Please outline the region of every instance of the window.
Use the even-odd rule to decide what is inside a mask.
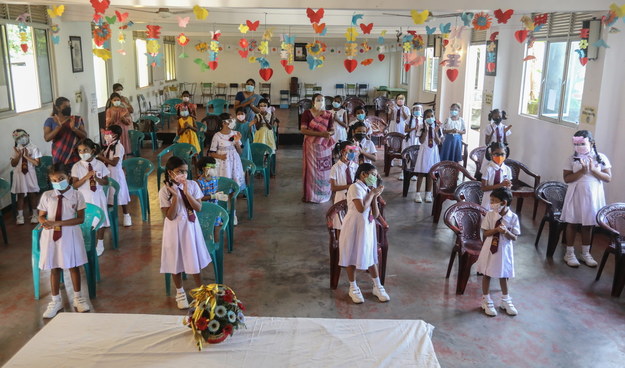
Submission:
[[[108,69],[108,62],[97,56],[93,55],[94,65],[94,72],[96,88],[96,97],[98,109],[99,108],[105,107],[107,100],[108,102],[109,92]]]
[[[572,123],[577,124],[579,119],[585,75],[585,68],[580,64],[576,51],[579,45],[579,33],[582,27],[582,22],[591,18],[591,15],[583,13],[551,13],[547,24],[533,35],[537,38],[531,50],[526,48],[526,56],[534,57],[524,63],[524,76],[522,87],[521,113],[537,117],[546,121]]]
[[[409,71],[406,71],[404,64],[403,53],[400,57],[401,62],[400,63],[400,84],[403,85],[408,85],[409,73]]]
[[[423,90],[429,92],[436,93],[438,85],[439,61],[439,57],[434,57],[434,47],[427,47],[425,53],[426,61],[425,59],[423,82]]]
[[[176,54],[175,41],[173,36],[165,36],[164,39],[164,48],[165,70],[165,77],[166,81],[172,81],[176,79]]]
[[[135,35],[135,49],[137,72],[137,87],[140,88],[147,87],[153,84],[153,74],[152,67],[148,66],[147,49],[147,43],[145,39],[140,36]]]

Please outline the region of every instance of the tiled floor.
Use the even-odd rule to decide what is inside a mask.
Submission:
[[[546,234],[537,251],[533,244],[538,224],[530,219],[531,200],[521,216],[523,234],[515,245],[516,277],[510,283],[510,292],[519,311],[517,318],[502,315],[490,319],[479,311],[481,277],[472,274],[465,295],[455,295],[455,267],[449,280],[444,277],[453,241],[452,233],[443,223],[432,225],[431,204],[415,204],[408,198],[402,198],[397,168],[392,169],[391,176],[385,180],[390,247],[386,286],[392,300],[385,304],[378,303],[371,294],[371,286],[365,273],[357,275],[367,302],[354,306],[347,295],[347,278],[343,272],[337,291],[329,290],[328,236],[323,215],[330,204],[315,205],[301,203],[301,148],[285,147],[278,149],[278,176],[271,180],[271,194],[263,197],[262,180],[256,179],[254,220],[247,220],[245,200],[238,200],[239,224],[235,231],[234,253],[225,255],[225,283],[234,289],[247,306],[248,314],[257,316],[400,319],[422,319],[434,325],[433,342],[442,367],[622,367],[625,363],[625,297],[615,298],[609,297],[614,263],[609,261],[601,281],[594,282],[596,270],[583,266],[573,270],[562,263],[560,248],[553,260],[545,260]],[[167,314],[184,314],[176,309],[174,298],[165,296],[163,276],[159,274],[162,221],[156,195],[156,181],[154,173],[150,179],[152,217],[149,222],[141,222],[137,201],[132,202],[133,227],[121,229],[120,250],[112,250],[110,245],[100,259],[102,276],[96,299],[92,300],[92,313],[105,312]],[[44,325],[41,315],[49,299],[49,281],[47,275],[41,276],[42,300],[33,300],[30,257],[30,225],[16,226],[8,213],[4,218],[8,228],[10,245],[0,247],[0,363],[4,363]],[[605,245],[598,243],[592,251],[596,259],[600,258]],[[204,272],[204,282],[212,282],[212,267]],[[493,282],[494,297],[499,298],[499,283]],[[149,148],[142,151],[149,158],[155,157]],[[66,301],[66,313],[72,313]],[[185,286],[193,286],[190,279]]]

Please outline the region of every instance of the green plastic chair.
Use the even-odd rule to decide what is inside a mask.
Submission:
[[[225,230],[229,223],[229,217],[227,211],[217,204],[207,202],[203,202],[201,211],[197,213],[198,218],[203,234],[208,251],[211,257],[215,275],[215,283],[219,284],[223,284],[223,255]],[[222,221],[222,225],[219,231],[219,241],[215,241],[214,236],[214,229],[216,220],[219,216]],[[166,295],[170,296],[171,280],[171,274],[165,273],[165,280]]]
[[[154,169],[154,164],[145,158],[131,158],[123,161],[122,166],[126,173],[126,179],[129,192],[130,195],[135,195],[139,197],[142,213],[142,217],[143,221],[147,221],[147,217],[150,212],[148,188],[148,177]]]
[[[203,157],[203,154],[205,146],[206,135],[207,129],[207,125],[202,122],[198,121],[197,120],[196,124],[198,128],[198,133],[197,131],[198,139],[200,144],[201,150],[198,154],[199,157]]]
[[[48,169],[52,164],[52,156],[40,156],[40,162],[39,166],[35,167],[35,170],[39,187],[41,193],[52,189],[48,179]],[[13,216],[15,217],[17,214],[16,198],[17,198],[15,194],[11,193],[11,201]],[[10,178],[10,182],[13,183],[13,172],[11,169]]]
[[[90,299],[96,298],[96,282],[100,280],[98,257],[95,249],[96,241],[96,231],[101,228],[104,222],[104,214],[103,210],[94,205],[87,203],[85,213],[84,223],[80,225],[87,254],[88,263],[84,265]],[[33,279],[34,295],[35,300],[40,298],[40,271],[39,267],[40,255],[40,238],[43,228],[39,223],[32,231],[32,248],[31,263]],[[97,221],[95,226],[92,224]]]
[[[264,180],[265,192],[265,196],[269,195],[270,174],[271,166],[271,161],[272,149],[268,146],[264,144],[260,143],[254,143],[250,144],[252,156],[252,160],[256,167],[254,174],[258,173],[262,173]]]
[[[176,105],[181,104],[183,101],[180,99],[167,99],[161,106],[160,117],[162,121],[167,123],[167,126],[169,129],[170,125],[171,118],[177,116]]]
[[[135,157],[141,157],[141,148],[143,144],[145,138],[145,134],[143,132],[136,130],[130,130],[129,133],[128,131],[131,144],[131,148],[132,152],[129,153]]]
[[[156,151],[158,147],[157,138],[157,131],[159,130],[161,121],[159,117],[158,116],[148,115],[142,115],[139,120],[148,120],[152,122],[150,132],[146,133],[142,133],[145,135],[146,134],[150,135],[152,146],[153,151]]]
[[[157,186],[160,191],[161,183],[161,175],[165,173],[166,169],[163,160],[164,156],[170,153],[174,156],[179,157],[185,161],[189,167],[188,179],[191,180],[192,178],[192,158],[197,152],[196,148],[192,145],[187,143],[176,143],[164,149],[157,155],[158,168],[157,169]]]
[[[113,243],[113,248],[118,249],[119,228],[118,203],[118,197],[120,186],[118,182],[108,176],[109,185],[103,187],[106,195],[108,199],[108,192],[112,186],[114,190],[113,205],[108,207],[107,207],[110,224],[111,232]]]
[[[244,190],[246,195],[247,200],[248,214],[248,219],[252,220],[253,216],[253,207],[254,185],[254,174],[256,170],[256,167],[252,161],[245,159],[241,159],[242,163],[243,169],[246,172],[249,179],[246,186]]]
[[[0,178],[0,198],[4,197],[6,194],[10,193],[11,188],[11,184],[7,181],[4,179]],[[0,227],[2,231],[2,235],[4,243],[8,244],[7,232],[3,217],[1,213],[0,214]],[[12,207],[15,208],[15,206]]]
[[[206,115],[219,115],[229,110],[229,102],[223,99],[214,99],[209,101],[206,104]],[[213,111],[210,114],[209,111],[212,106]]]
[[[229,216],[232,220],[230,222],[227,227],[228,233],[228,253],[231,253],[233,250],[234,236],[234,212],[236,208],[236,199],[240,191],[240,187],[234,180],[223,177],[218,178],[218,191],[222,191],[224,194],[228,194],[231,198],[227,201],[218,201],[218,204],[224,209],[228,211]]]

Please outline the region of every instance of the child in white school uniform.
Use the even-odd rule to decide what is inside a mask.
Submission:
[[[77,148],[81,161],[77,162],[72,168],[71,172],[72,180],[72,186],[76,189],[81,192],[86,202],[98,206],[104,213],[104,222],[101,228],[96,232],[97,240],[96,251],[99,256],[104,252],[104,229],[110,227],[108,212],[108,200],[102,186],[108,184],[108,175],[111,173],[104,163],[96,159],[100,149],[99,146],[90,139],[85,139],[78,143]]]
[[[356,181],[348,188],[347,201],[348,209],[344,219],[342,229],[339,236],[339,266],[346,268],[350,285],[348,294],[354,303],[359,304],[365,302],[354,275],[356,270],[368,270],[373,282],[373,293],[382,303],[391,300],[380,281],[377,267],[378,259],[375,220],[379,215],[377,200],[385,188],[378,185],[378,172],[373,164],[365,163],[359,166],[356,175]]]
[[[409,107],[405,106],[405,97],[403,94],[399,94],[396,98],[395,103],[389,106],[389,126],[388,131],[391,132],[405,133],[405,125],[409,120],[411,116],[411,112]]]
[[[358,148],[359,156],[359,163],[374,163],[377,159],[377,150],[374,143],[368,138],[367,133],[367,128],[364,123],[357,122],[352,126],[353,138],[355,143]]]
[[[341,141],[334,146],[340,159],[332,166],[330,173],[330,181],[331,189],[334,194],[334,202],[335,204],[347,198],[347,192],[349,188],[354,182],[356,173],[358,166],[355,161],[357,160],[356,152],[357,148],[352,141]],[[338,216],[334,219],[334,229],[341,229],[341,222]]]
[[[337,95],[333,98],[332,107],[331,113],[333,114],[334,130],[335,130],[334,138],[336,142],[345,141],[347,140],[347,131],[348,129],[347,114],[346,110],[342,106],[342,97]]]
[[[64,307],[59,293],[60,285],[60,276],[63,269],[68,269],[70,274],[74,292],[73,305],[78,312],[85,312],[90,310],[87,300],[81,296],[81,279],[79,267],[87,262],[87,256],[80,226],[83,222],[86,203],[81,193],[70,186],[68,170],[63,163],[55,163],[50,168],[48,174],[53,190],[47,191],[42,195],[38,206],[39,214],[39,222],[43,228],[40,239],[40,259],[38,267],[43,270],[51,270],[50,279],[52,300],[43,314],[43,318],[52,318]]]
[[[432,194],[432,182],[429,176],[429,172],[432,166],[440,162],[439,149],[438,147],[441,142],[441,137],[439,133],[440,129],[435,119],[433,110],[429,109],[424,112],[424,122],[418,131],[417,136],[420,143],[420,147],[418,152],[414,170],[418,173],[418,177],[416,187],[416,192],[414,198],[415,203],[422,203],[420,188],[424,178],[426,182],[425,189],[425,202],[431,203],[433,199]]]
[[[165,184],[159,191],[160,206],[164,216],[161,262],[160,273],[171,273],[177,291],[176,300],[178,309],[187,309],[189,305],[182,283],[182,271],[193,276],[196,286],[202,286],[201,270],[207,266],[211,261],[196,212],[201,210],[203,194],[197,183],[191,180],[187,180],[188,166],[181,158],[172,155],[166,163]]]
[[[371,124],[366,120],[366,111],[364,107],[358,107],[354,108],[354,115],[355,119],[353,119],[349,124],[347,140],[351,140],[355,138],[353,136],[355,127],[354,129],[355,124],[362,123],[366,128],[366,134],[370,137],[373,132]]]
[[[121,127],[117,125],[113,125],[104,131],[104,139],[107,146],[97,158],[106,165],[110,172],[110,177],[119,183],[118,205],[121,205],[123,213],[123,226],[127,227],[132,225],[132,221],[128,209],[128,204],[130,201],[130,197],[125,174],[123,170],[122,163],[125,152],[123,144],[120,144],[120,138],[123,132]],[[112,187],[108,193],[108,205],[111,206],[114,204],[114,190]]]
[[[417,136],[417,132],[422,125],[423,121],[422,119],[423,115],[423,106],[419,104],[415,104],[412,108],[409,120],[406,121],[404,128],[405,138],[402,143],[402,151],[408,147],[415,145],[420,145],[419,140]],[[398,177],[398,180],[403,180],[403,169]],[[412,176],[411,180],[415,181],[418,179],[414,176]]]
[[[13,179],[11,189],[11,193],[16,194],[17,198],[17,214],[16,223],[20,225],[24,224],[24,217],[23,213],[24,205],[24,197],[27,196],[33,211],[30,222],[34,224],[38,222],[38,216],[36,208],[38,195],[40,189],[38,183],[36,172],[36,168],[40,163],[41,153],[37,147],[31,143],[27,132],[21,129],[17,129],[12,133],[15,144],[10,160],[11,165],[13,168]]]
[[[568,157],[563,169],[563,177],[568,186],[561,213],[560,220],[566,223],[566,237],[567,245],[564,260],[571,267],[579,267],[579,262],[574,252],[574,244],[577,230],[581,225],[582,249],[582,262],[591,267],[595,267],[597,263],[590,253],[590,244],[593,226],[596,226],[596,214],[605,204],[605,197],[603,183],[611,182],[611,163],[604,154],[598,152],[592,134],[586,130],[580,130],[573,135],[573,143],[575,152],[572,156]]]
[[[507,146],[508,144],[508,137],[511,133],[512,125],[506,125],[502,122],[507,119],[507,115],[505,111],[497,109],[494,110],[490,111],[488,115],[489,124],[485,130],[485,145],[488,147],[492,142],[502,143]],[[481,167],[481,172],[483,175],[488,164],[488,161],[484,156]]]
[[[477,261],[477,272],[483,273],[482,292],[483,290],[482,308],[488,316],[496,316],[497,314],[489,292],[491,278],[499,278],[502,291],[502,296],[500,308],[505,310],[507,314],[513,316],[518,314],[508,291],[507,279],[515,277],[514,268],[513,243],[520,234],[520,228],[518,216],[511,211],[509,207],[513,196],[509,189],[501,187],[494,190],[490,193],[489,200],[491,209],[483,219],[481,227],[483,231],[484,242]]]
[[[275,114],[274,114],[268,110],[270,106],[268,101],[265,99],[261,99],[258,104],[259,112],[255,116],[253,120],[249,123],[251,129],[254,125],[256,129],[253,142],[256,143],[261,143],[265,144],[271,148],[274,153],[276,149],[276,145],[273,128],[275,123]]]
[[[502,143],[493,142],[487,149],[485,155],[489,163],[481,179],[483,195],[482,206],[488,210],[490,209],[490,193],[492,190],[504,187],[507,188],[511,188],[512,171],[504,162],[509,153],[509,148]]]

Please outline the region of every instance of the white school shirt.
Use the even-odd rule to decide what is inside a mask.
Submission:
[[[462,117],[460,117],[456,120],[453,120],[450,116],[442,126],[443,130],[450,130],[457,129],[455,130],[465,131],[465,123]]]
[[[37,179],[35,166],[29,161],[27,161],[28,172],[26,174],[22,173],[22,163],[23,157],[20,158],[17,164],[13,169],[13,180],[11,190],[11,192],[15,194],[20,193],[38,193],[40,190]],[[31,158],[36,159],[43,157],[40,151],[34,144],[30,143],[25,146],[17,146],[18,151],[27,150]],[[18,153],[11,149],[12,152],[11,159],[17,158]]]
[[[505,179],[512,180],[512,172],[510,168],[505,163],[499,166],[494,162],[490,161],[486,168],[481,179],[486,181],[486,185],[490,186],[494,185],[494,181],[496,172],[501,170],[500,179],[502,183]],[[488,210],[490,210],[490,193],[493,191],[486,191],[483,193],[482,206]]]
[[[89,180],[86,180],[77,190],[83,195],[86,202],[95,205],[104,211],[104,220],[103,227],[109,227],[110,225],[108,214],[108,200],[101,185],[96,180],[96,191],[91,191]],[[75,163],[72,168],[71,172],[71,176],[81,180],[89,171],[88,166],[89,162],[96,174],[96,177],[102,178],[110,175],[110,172],[104,163],[94,158],[91,162],[80,161]]]
[[[503,234],[500,234],[499,238],[498,249],[496,253],[490,253],[490,246],[492,242],[493,236],[490,236],[485,239],[477,261],[477,271],[487,276],[494,278],[511,278],[515,276],[514,269],[513,241]],[[494,230],[497,221],[501,218],[504,226],[512,233],[518,236],[521,234],[518,216],[509,209],[503,217],[498,213],[490,210],[482,220],[481,229],[486,230]]]
[[[336,185],[347,185],[347,179],[346,174],[348,167],[351,177],[353,184],[355,181],[355,174],[358,168],[358,164],[349,160],[347,164],[340,160],[332,166],[330,174],[330,178],[335,180]],[[347,194],[347,189],[345,190],[335,192],[334,203],[336,203],[346,198]]]
[[[489,136],[490,134],[491,138],[490,141],[485,142],[487,146],[491,144],[493,142],[497,142],[497,138],[498,134],[500,134],[502,138],[502,144],[505,140],[504,136],[505,137],[509,136],[511,134],[511,130],[505,131],[506,125],[502,123],[499,124],[499,125],[492,123],[486,127],[485,132],[485,136]]]
[[[377,153],[377,150],[374,143],[370,140],[366,138],[365,138],[360,142],[361,150],[361,151],[365,152],[369,154],[373,154]],[[363,156],[363,163],[372,163],[372,161],[367,158]]]

